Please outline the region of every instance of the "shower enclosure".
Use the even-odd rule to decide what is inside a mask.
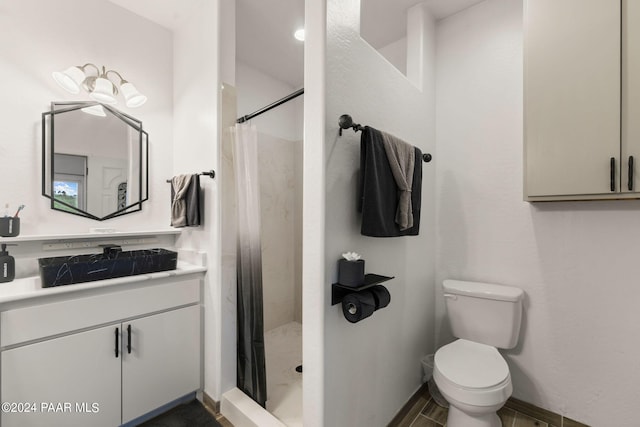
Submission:
[[[236,304],[238,309],[238,390],[231,394],[241,402],[234,407],[256,425],[302,426],[302,371],[302,342],[302,207],[303,63],[304,43],[293,38],[294,30],[304,25],[304,0],[285,2],[256,2],[252,0],[236,0],[236,48],[235,81],[233,85],[224,84],[223,95],[222,196],[223,251],[222,282],[225,287],[236,285],[238,255],[234,249],[238,234],[240,217],[236,215],[240,206],[232,195],[238,193],[235,189],[241,180],[228,172],[235,166],[231,130],[235,125],[256,127],[257,152],[259,212],[250,212],[260,220],[261,263],[260,286],[249,286],[252,294],[248,299],[239,286]],[[263,328],[257,332],[259,309],[246,309],[251,306],[257,307],[257,296],[261,298]],[[261,371],[266,379],[266,396],[253,392],[260,388]],[[260,348],[264,344],[264,370],[261,366]],[[250,396],[259,405],[244,401]],[[256,384],[244,381],[255,376]],[[232,123],[229,112],[234,114]],[[248,332],[251,337],[242,336]]]
[[[302,141],[292,141],[264,134],[259,134],[258,160],[261,166],[260,175],[261,216],[263,228],[262,239],[265,348],[267,379],[267,410],[289,426],[301,425],[302,415],[302,373],[296,371],[296,367],[302,364],[301,257],[301,191]]]
[[[223,200],[223,245],[227,247],[223,275],[235,274],[237,283],[238,343],[238,387],[288,427],[302,426],[302,373],[299,368],[302,364],[302,271],[302,131],[300,122],[302,115],[302,92],[298,91],[297,99],[283,104],[266,114],[229,128],[223,142],[223,186],[225,193]],[[225,86],[223,99],[227,99],[226,104],[237,104],[238,111],[251,111],[250,105],[263,102],[253,84],[257,72],[244,65],[239,64],[237,88]],[[250,139],[256,139],[256,153],[245,153],[237,146],[251,129],[258,130]],[[252,192],[259,196],[259,207],[248,212],[243,200],[246,194]],[[249,238],[260,243],[260,255],[242,249]],[[273,79],[272,86],[262,97],[272,97],[272,93],[290,89]],[[243,175],[246,161],[257,164],[257,178]],[[247,273],[243,252],[249,252],[251,260],[261,259],[258,265]],[[247,223],[248,216],[259,220],[259,236],[256,235],[258,228]],[[260,386],[266,377],[266,397]],[[255,283],[245,286],[247,276]],[[226,110],[236,110],[232,105],[225,105]],[[264,76],[259,76],[264,91]],[[239,251],[230,250],[237,243]],[[264,326],[260,331],[256,329],[260,323]],[[264,360],[260,355],[264,348]]]

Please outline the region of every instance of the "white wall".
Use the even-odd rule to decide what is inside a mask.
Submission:
[[[407,37],[402,38],[378,49],[379,53],[383,55],[389,62],[403,74],[406,75],[407,65]]]
[[[299,140],[294,145],[294,174],[293,179],[296,184],[294,193],[293,208],[296,213],[293,218],[294,244],[293,246],[294,254],[294,321],[302,322],[303,318],[302,309],[303,289],[304,285],[303,278],[303,186],[304,173],[303,166],[303,157],[304,153],[303,140]],[[301,111],[300,118],[302,123],[304,111]]]
[[[514,396],[593,426],[637,426],[637,403],[640,399],[640,345],[637,339],[640,322],[637,256],[640,251],[639,201],[569,202],[531,204],[522,201],[523,115],[523,9],[521,0],[488,0],[438,23],[437,37],[437,154],[438,243],[437,284],[446,278],[472,279],[522,287],[527,294],[519,347],[506,353],[514,384]],[[439,345],[451,339],[446,326],[438,321]],[[443,314],[443,302],[439,298],[439,321]]]
[[[303,296],[302,300],[303,332],[303,356],[304,370],[303,393],[303,424],[307,427],[325,427],[325,375],[328,371],[325,367],[325,315],[327,299],[326,287],[329,279],[325,277],[325,200],[326,177],[325,168],[325,136],[327,87],[326,83],[327,23],[327,0],[305,1],[305,34],[304,67],[305,94],[303,156],[303,192],[302,196],[303,217],[302,238],[304,250],[302,254]]]
[[[286,96],[299,89],[241,62],[236,63],[236,84],[238,107],[238,117],[250,114]],[[251,123],[256,125],[259,132],[291,141],[298,141],[302,139],[303,121],[302,117],[304,94],[292,100],[252,119]]]
[[[2,86],[3,101],[0,105],[0,116],[4,118],[0,133],[0,181],[2,185],[1,205],[10,204],[13,209],[23,203],[27,206],[21,214],[21,231],[22,235],[88,232],[90,227],[107,227],[122,230],[137,230],[167,228],[169,220],[169,188],[164,181],[171,176],[172,82],[172,51],[171,32],[105,0],[58,0],[54,2],[25,0],[17,2],[3,2],[0,14],[0,26],[5,37],[0,38],[0,79]],[[141,120],[150,137],[150,196],[140,212],[109,220],[101,223],[50,209],[50,202],[41,195],[41,113],[50,109],[50,101],[90,100],[87,93],[71,95],[56,84],[50,73],[75,65],[81,65],[87,62],[117,70],[150,99],[144,106],[134,109],[126,108],[121,97],[116,108]]]
[[[178,29],[174,31],[174,131],[173,166],[174,174],[199,172],[213,169],[217,171],[217,180],[201,176],[201,186],[204,214],[202,226],[197,228],[185,228],[178,242],[179,247],[206,251],[208,258],[208,270],[205,277],[204,294],[204,391],[215,400],[219,401],[223,392],[235,387],[236,369],[235,284],[222,283],[222,259],[220,217],[221,202],[220,138],[223,118],[220,107],[221,99],[220,89],[223,78],[231,78],[233,84],[233,68],[226,72],[229,63],[226,55],[234,50],[235,30],[220,23],[235,20],[233,0],[202,0],[193,8],[196,12]]]
[[[433,350],[434,310],[435,220],[435,172],[433,164],[423,164],[422,216],[419,237],[373,238],[360,235],[360,217],[357,211],[356,187],[359,165],[360,134],[349,130],[338,138],[338,116],[349,113],[356,122],[390,132],[429,153],[435,145],[434,82],[433,76],[435,35],[433,20],[424,8],[414,10],[424,22],[424,50],[420,52],[423,64],[418,68],[423,74],[424,91],[420,90],[359,36],[359,0],[327,0],[326,111],[325,157],[315,159],[325,164],[326,208],[325,244],[324,297],[319,303],[324,306],[324,425],[339,426],[385,426],[421,384],[420,358]],[[394,276],[395,280],[385,283],[391,294],[390,306],[357,324],[352,324],[344,319],[340,305],[330,306],[331,283],[336,281],[337,271],[336,263],[341,253],[350,249],[362,254],[366,261],[366,272]]]

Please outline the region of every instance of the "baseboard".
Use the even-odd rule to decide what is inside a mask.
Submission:
[[[217,415],[220,414],[220,402],[216,401],[212,398],[205,392],[203,392],[203,404],[210,409],[213,413]]]

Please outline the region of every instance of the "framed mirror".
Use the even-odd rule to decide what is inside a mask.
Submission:
[[[52,102],[50,111],[42,113],[42,195],[50,199],[52,209],[101,221],[142,210],[142,202],[148,200],[148,134],[142,129],[142,122],[110,106],[94,102]]]

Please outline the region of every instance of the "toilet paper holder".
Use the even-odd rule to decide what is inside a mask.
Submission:
[[[332,294],[331,305],[340,304],[345,296],[351,293],[358,292],[377,285],[384,282],[394,279],[396,277],[392,277],[375,274],[365,274],[365,276],[363,284],[356,287],[345,286],[338,283],[332,283]]]

